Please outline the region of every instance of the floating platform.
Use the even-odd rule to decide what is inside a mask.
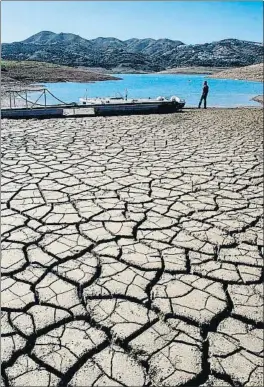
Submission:
[[[34,108],[30,109],[26,108],[17,108],[5,109],[1,109],[1,118],[26,119],[24,118],[35,118],[39,119],[43,118],[54,118],[63,117],[63,108],[60,108],[52,107],[50,108]]]
[[[24,108],[11,108],[1,109],[1,118],[22,119],[33,119],[56,118],[69,117],[92,116],[109,116],[141,114],[164,114],[177,112],[185,106],[185,101],[180,99],[177,97],[172,97],[169,101],[161,97],[156,98],[158,99],[136,99],[110,98],[80,99],[80,103],[65,104],[57,105],[50,105],[38,107]]]

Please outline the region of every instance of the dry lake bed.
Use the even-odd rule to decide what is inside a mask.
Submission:
[[[2,386],[127,386],[144,387],[182,386],[261,387],[263,378],[263,284],[263,241],[262,224],[263,202],[263,123],[262,110],[257,108],[188,110],[174,115],[36,120],[2,120]]]

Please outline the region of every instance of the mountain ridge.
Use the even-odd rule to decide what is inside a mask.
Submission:
[[[263,47],[261,43],[230,38],[210,43],[188,45],[179,40],[175,40],[164,38],[159,39],[147,38],[142,39],[134,38],[123,40],[113,37],[100,37],[89,40],[75,34],[62,32],[57,34],[51,31],[41,31],[20,42],[2,43],[2,58],[10,60],[26,60],[41,61],[76,67],[82,66],[87,67],[102,67],[110,70],[114,68],[129,68],[139,71],[149,72],[162,71],[170,68],[186,66],[224,67],[235,67],[255,64],[263,62]]]

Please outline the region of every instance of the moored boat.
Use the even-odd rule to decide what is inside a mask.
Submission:
[[[84,105],[89,106],[94,108],[95,115],[111,115],[134,114],[172,113],[182,109],[185,105],[185,100],[182,99],[176,96],[174,96],[169,99],[163,97],[159,97],[156,99],[130,99],[121,97],[97,98],[80,98],[79,101],[80,105]]]

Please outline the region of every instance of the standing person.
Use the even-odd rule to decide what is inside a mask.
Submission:
[[[201,106],[203,100],[204,102],[204,107],[206,110],[207,106],[206,106],[208,91],[209,93],[209,88],[207,82],[208,81],[204,81],[203,89],[202,94],[198,107],[199,109]]]

